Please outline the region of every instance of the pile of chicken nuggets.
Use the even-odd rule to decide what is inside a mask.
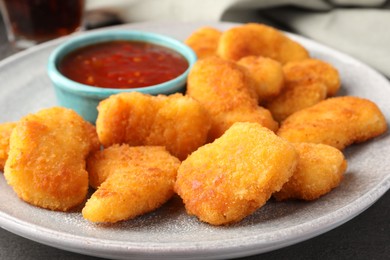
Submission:
[[[186,93],[153,96],[136,92],[116,94],[99,103],[96,125],[87,122],[72,110],[60,107],[46,108],[36,113],[27,115],[18,121],[0,124],[0,164],[7,182],[21,199],[33,205],[51,210],[66,211],[81,207],[84,219],[98,223],[113,223],[130,219],[155,210],[177,194],[182,200],[187,212],[202,221],[214,225],[224,225],[238,222],[257,210],[271,198],[277,201],[292,199],[312,201],[323,196],[339,185],[348,166],[342,151],[349,145],[366,141],[387,131],[387,124],[384,116],[376,104],[364,98],[349,96],[336,96],[342,84],[337,69],[322,60],[312,58],[304,47],[277,29],[261,24],[250,23],[237,26],[224,31],[209,27],[198,28],[184,41],[197,53],[198,61],[191,69],[187,82]],[[88,190],[94,191],[88,198]]]

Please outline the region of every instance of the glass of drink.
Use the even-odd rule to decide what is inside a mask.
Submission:
[[[82,29],[85,3],[85,0],[0,0],[0,7],[6,28],[8,39],[15,47],[22,49],[27,48],[39,43],[72,33]]]

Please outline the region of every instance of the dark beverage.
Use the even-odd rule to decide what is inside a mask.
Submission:
[[[3,0],[5,12],[8,17],[9,26],[12,31],[10,36],[16,39],[18,38],[37,43],[52,39],[61,36],[66,35],[78,30],[82,24],[85,0]]]

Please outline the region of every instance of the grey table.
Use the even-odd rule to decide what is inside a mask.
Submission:
[[[243,258],[247,260],[254,259],[352,259],[390,259],[390,193],[388,190],[375,204],[359,215],[350,221],[326,233],[301,243],[264,254]],[[95,259],[99,258],[77,254],[50,247],[31,241],[0,228],[0,259],[8,260],[11,259],[55,259],[60,260]],[[0,60],[16,52],[7,44],[3,25],[0,18]],[[6,82],[0,82],[2,84],[6,84]]]

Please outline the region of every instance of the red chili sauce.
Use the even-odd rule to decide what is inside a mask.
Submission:
[[[181,74],[187,69],[189,65],[186,59],[178,53],[172,50],[162,46],[150,43],[134,41],[110,41],[81,48],[65,56],[59,65],[59,69],[63,75],[73,80],[87,85],[105,88],[138,88],[145,87],[165,82],[175,78]]]

